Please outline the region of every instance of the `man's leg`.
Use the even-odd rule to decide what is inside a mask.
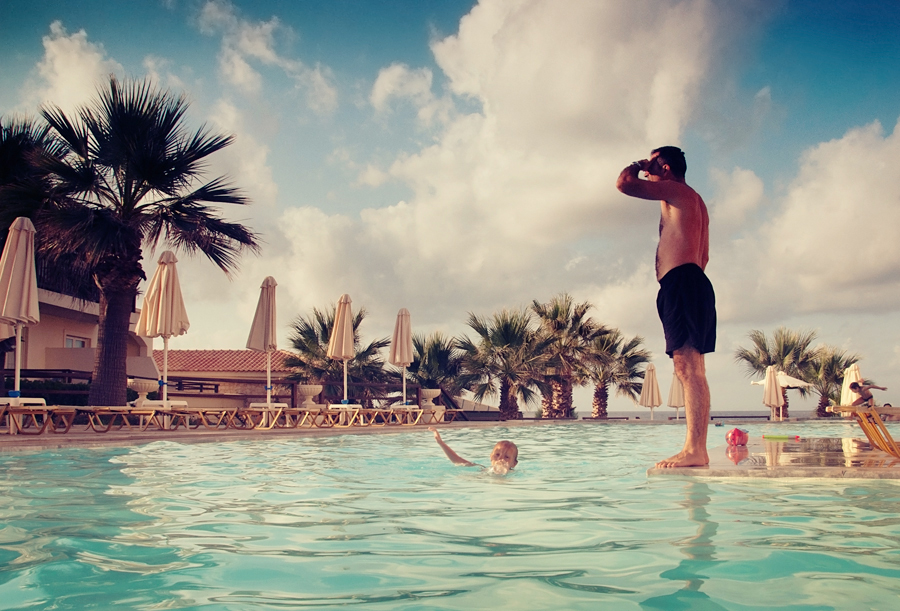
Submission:
[[[673,352],[675,372],[683,384],[685,393],[686,437],[683,450],[671,458],[658,462],[655,467],[662,468],[701,466],[708,465],[709,461],[707,450],[707,437],[710,409],[710,394],[705,372],[705,356],[692,347],[686,346]]]

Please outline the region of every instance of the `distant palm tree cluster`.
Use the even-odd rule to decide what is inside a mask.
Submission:
[[[826,345],[812,346],[817,337],[815,331],[796,331],[780,326],[769,339],[762,330],[752,330],[748,336],[752,344],[750,348],[739,347],[734,354],[736,362],[743,364],[749,376],[764,376],[768,366],[811,384],[811,386],[798,388],[800,395],[805,396],[810,392],[818,394],[817,417],[828,417],[834,415],[826,411],[828,404],[839,404],[845,369],[861,360],[857,354],[849,354],[842,349]],[[783,388],[783,416],[788,417],[788,402],[787,389]]]
[[[519,416],[520,402],[531,404],[540,401],[544,418],[560,418],[573,416],[573,387],[594,384],[592,417],[606,418],[610,387],[623,396],[636,399],[641,391],[645,368],[651,357],[640,337],[626,338],[620,331],[593,320],[588,314],[592,307],[588,302],[576,303],[569,294],[562,294],[543,304],[535,300],[529,308],[502,310],[487,317],[470,314],[467,323],[473,335],[451,338],[439,332],[413,336],[414,361],[407,369],[408,381],[426,388],[439,388],[451,396],[457,396],[463,389],[472,392],[476,401],[498,395],[501,418],[513,419]],[[314,309],[310,316],[297,318],[292,324],[291,344],[296,354],[286,363],[296,370],[295,379],[326,386],[325,392],[337,396],[342,372],[342,363],[327,358],[326,351],[337,307],[333,304],[325,310]],[[348,367],[349,379],[365,389],[356,400],[362,402],[377,398],[371,388],[401,382],[402,370],[387,367],[380,351],[389,345],[387,337],[362,346],[358,329],[366,315],[363,307],[353,317],[357,354]]]

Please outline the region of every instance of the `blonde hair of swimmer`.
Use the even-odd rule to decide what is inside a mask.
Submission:
[[[492,472],[499,474],[506,474],[516,466],[518,461],[518,448],[513,442],[506,440],[500,440],[493,448],[490,456]],[[429,431],[433,433],[436,441],[450,460],[455,464],[466,466],[482,466],[475,463],[473,463],[461,457],[443,441],[438,431],[433,427],[429,427]]]

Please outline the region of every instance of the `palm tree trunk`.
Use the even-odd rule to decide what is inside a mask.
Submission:
[[[607,409],[608,405],[608,389],[606,384],[597,384],[594,390],[592,404],[592,417],[597,418],[606,418],[608,415]]]
[[[124,406],[127,401],[127,379],[126,366],[129,326],[136,291],[108,290],[101,289],[97,353],[89,396],[89,404],[93,406]]]
[[[829,400],[826,394],[822,394],[819,399],[816,412],[817,412],[817,417],[822,418],[827,418],[833,416],[833,414],[826,411],[826,409],[829,403]]]
[[[780,409],[781,415],[784,419],[789,417],[789,404],[787,392],[787,388],[782,388],[782,392],[784,403],[783,407]]]
[[[507,380],[502,380],[500,390],[500,403],[499,407],[501,420],[515,420],[518,412],[518,406],[515,395],[515,389]]]
[[[557,418],[566,418],[572,416],[573,404],[573,386],[570,380],[564,379],[559,382],[558,403],[558,411]]]
[[[547,419],[552,418],[552,393],[550,394],[542,395],[542,418]]]

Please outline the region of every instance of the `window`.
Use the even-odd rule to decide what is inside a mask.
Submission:
[[[76,337],[72,336],[66,336],[65,341],[65,348],[85,348],[89,347],[89,340],[85,338]]]

